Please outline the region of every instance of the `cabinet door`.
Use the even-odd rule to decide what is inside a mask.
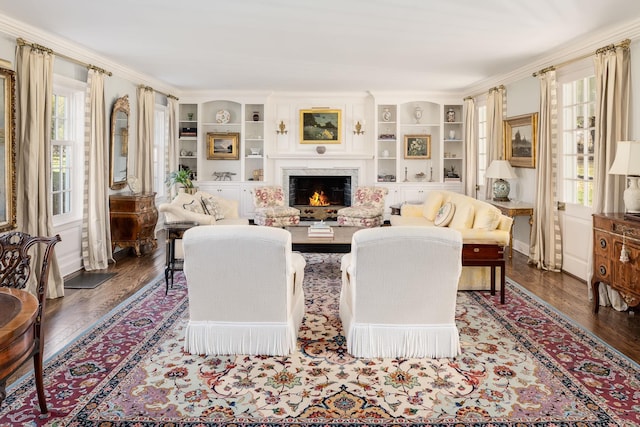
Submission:
[[[626,302],[633,307],[640,302],[640,245],[627,241],[625,246],[629,254],[629,262],[623,262],[619,261],[620,254],[622,249],[622,241],[616,240],[614,244],[614,256],[613,260],[614,276],[616,287],[621,293]]]
[[[255,210],[253,199],[252,190],[256,187],[262,184],[244,184],[241,189],[240,210],[240,216],[248,218],[254,218]]]
[[[612,236],[608,233],[598,230],[594,230],[594,277],[603,282],[611,284],[612,282],[612,272],[610,263],[613,244],[612,241]]]
[[[402,201],[416,204],[424,202],[427,192],[423,187],[412,187],[408,188],[403,188],[402,193]]]

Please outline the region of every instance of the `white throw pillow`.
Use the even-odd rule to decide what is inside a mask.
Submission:
[[[489,208],[484,208],[477,211],[474,220],[473,228],[478,229],[490,231],[495,230],[500,222],[501,214],[497,209]]]
[[[474,214],[475,210],[473,205],[469,203],[470,204],[465,204],[456,206],[455,214],[449,224],[449,228],[460,229],[469,229],[472,227],[474,219]]]
[[[216,220],[220,220],[225,218],[224,213],[220,205],[217,200],[213,197],[202,197],[201,200],[203,209],[206,214],[213,216]]]
[[[203,214],[205,213],[201,203],[198,200],[194,199],[189,202],[190,203],[185,203],[182,205],[183,209],[193,212]]]
[[[430,221],[434,221],[439,210],[442,206],[444,197],[440,192],[436,191],[432,191],[427,194],[426,199],[423,204],[423,216]]]
[[[454,215],[455,211],[455,206],[452,202],[448,202],[441,206],[436,215],[434,221],[434,225],[441,227],[446,227],[451,221]]]

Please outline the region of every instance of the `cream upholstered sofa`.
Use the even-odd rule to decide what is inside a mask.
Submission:
[[[223,355],[227,354],[286,355],[296,350],[298,333],[305,311],[303,287],[305,261],[301,254],[292,252],[291,234],[282,228],[231,225],[223,227],[213,226],[194,227],[185,232],[183,240],[185,254],[184,269],[188,287],[189,319],[185,334],[184,350],[192,354]]]
[[[340,316],[345,332],[348,352],[357,357],[431,357],[435,358],[454,357],[460,353],[459,336],[455,321],[456,300],[461,267],[462,238],[459,231],[447,228],[417,226],[413,227],[383,227],[359,230],[353,235],[351,252],[342,257],[342,287],[340,301]]]
[[[246,225],[249,223],[248,219],[239,217],[238,201],[225,199],[202,191],[199,191],[192,195],[181,191],[171,202],[160,204],[158,210],[164,214],[165,218],[165,222],[188,221],[192,221],[196,222],[200,225],[210,225],[214,224],[223,225]]]
[[[433,190],[428,193],[425,200],[422,204],[402,204],[400,215],[392,215],[390,221],[392,226],[440,226],[456,229],[461,233],[464,244],[495,244],[508,247],[513,219],[501,213],[499,209],[489,203],[459,193],[442,190]],[[463,267],[463,272],[460,279],[459,290],[485,290],[490,288],[490,269],[486,267]]]

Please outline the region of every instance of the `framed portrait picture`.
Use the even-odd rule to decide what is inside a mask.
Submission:
[[[538,138],[537,131],[538,113],[532,113],[508,118],[503,121],[505,150],[505,159],[508,160],[513,167],[536,168],[537,142]]]
[[[310,109],[308,110],[300,110],[300,143],[305,144],[340,144],[342,132],[342,119],[341,110],[337,109]]]
[[[404,159],[431,159],[431,135],[404,135]]]
[[[239,133],[207,133],[207,160],[239,160]]]

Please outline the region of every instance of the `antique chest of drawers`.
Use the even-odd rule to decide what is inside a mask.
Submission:
[[[146,245],[151,245],[154,250],[158,246],[154,234],[156,225],[158,218],[158,212],[155,205],[155,193],[125,193],[123,194],[114,194],[109,197],[111,232],[112,246],[115,250],[116,245],[122,248],[133,247],[137,256],[142,255],[142,248]]]

